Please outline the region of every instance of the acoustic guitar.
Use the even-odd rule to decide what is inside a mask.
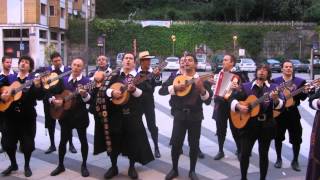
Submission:
[[[254,95],[249,95],[245,101],[240,101],[238,102],[242,105],[248,106],[250,110],[250,111],[246,113],[242,113],[237,111],[236,112],[230,111],[231,119],[234,126],[239,129],[244,127],[247,123],[250,118],[253,117],[257,116],[260,110],[260,103],[264,102],[265,100],[269,98],[270,94],[272,91],[265,93],[264,95],[259,98],[258,98]],[[285,82],[276,87],[274,91],[281,91],[292,83],[292,81],[287,81],[289,82]]]
[[[43,86],[43,88],[47,90],[56,85],[57,84],[58,84],[60,78],[61,78],[70,74],[71,74],[72,71],[71,70],[63,73],[62,72],[59,76],[57,73],[53,72],[51,72],[49,76],[46,76],[41,79]]]
[[[55,95],[55,99],[64,101],[62,106],[56,106],[53,104],[51,104],[50,109],[50,114],[52,118],[57,119],[61,119],[62,115],[63,117],[64,112],[68,110],[74,106],[76,101],[75,102],[75,98],[79,93],[79,88],[87,90],[89,93],[95,86],[96,88],[96,83],[95,81],[91,81],[85,85],[79,85],[77,89],[73,92],[69,90],[64,90],[62,93]]]
[[[284,96],[286,100],[285,105],[286,108],[288,108],[294,105],[295,103],[293,97],[301,93],[305,90],[306,87],[319,87],[320,85],[320,78],[318,78],[309,83],[307,83],[303,86],[291,92],[290,91],[289,89],[285,88],[283,91]],[[274,110],[273,115],[273,117],[278,117],[281,113],[280,111]]]
[[[191,76],[179,75],[181,76],[177,76],[174,80],[173,83],[174,87],[176,85],[182,85],[182,84],[186,85],[186,88],[182,91],[177,91],[175,94],[180,97],[186,96],[186,95],[190,93],[192,86],[192,85],[196,80],[198,78],[189,77]],[[207,74],[205,74],[198,77],[201,78],[203,80],[210,78],[215,75],[211,73]]]
[[[26,82],[22,84],[20,82],[16,81],[15,81],[9,86],[4,86],[0,88],[0,94],[7,92],[11,95],[10,96],[7,101],[0,100],[0,111],[3,112],[9,108],[12,103],[12,102],[17,101],[21,98],[22,94],[22,91],[26,89],[26,88],[30,88],[33,83],[33,79],[29,79],[31,80],[26,80]],[[49,75],[51,73],[48,71],[44,71],[46,72],[41,73],[36,77],[38,77],[42,78]]]
[[[112,100],[113,104],[117,105],[121,105],[125,104],[129,101],[130,95],[131,94],[127,91],[128,89],[128,85],[130,84],[125,84],[120,82],[116,82],[111,85],[110,88],[114,90],[118,90],[121,92],[122,96],[118,98],[114,98],[113,96]],[[153,72],[145,76],[143,76],[135,77],[132,84],[137,85],[148,79],[150,80],[151,79],[155,77],[154,70]],[[163,69],[167,64],[167,62],[163,61],[165,62],[160,63],[158,67],[156,67],[160,70],[158,71],[162,71]]]

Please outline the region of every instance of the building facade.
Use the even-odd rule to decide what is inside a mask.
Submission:
[[[49,53],[55,50],[61,53],[64,58],[65,62],[67,62],[66,56],[67,48],[65,34],[68,27],[68,18],[71,16],[76,16],[85,17],[86,11],[86,3],[88,3],[88,17],[94,17],[95,1],[89,0],[0,0],[1,5],[0,8],[0,55],[1,57],[5,55],[9,56],[13,58],[13,66],[17,68],[17,59],[22,55],[29,55],[34,58],[36,67],[44,66],[48,64],[48,59]]]

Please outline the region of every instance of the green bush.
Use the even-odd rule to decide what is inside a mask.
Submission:
[[[258,58],[262,49],[263,39],[266,32],[273,31],[287,31],[291,27],[281,26],[261,26],[229,25],[224,25],[211,22],[197,22],[183,25],[177,24],[172,25],[170,28],[160,27],[146,27],[144,28],[139,24],[131,22],[122,22],[118,20],[110,19],[100,19],[98,18],[89,23],[89,43],[91,48],[96,47],[96,40],[98,36],[104,33],[106,34],[106,50],[108,54],[114,55],[119,52],[128,51],[132,51],[132,43],[133,39],[137,39],[137,47],[138,51],[149,50],[152,54],[160,56],[168,56],[172,54],[172,45],[171,36],[173,33],[176,37],[175,48],[175,55],[181,55],[185,50],[193,52],[196,45],[205,44],[214,51],[220,50],[233,51],[233,40],[232,38],[235,33],[238,37],[237,42],[237,47],[246,49],[247,54],[254,58]],[[83,21],[76,19],[70,19],[69,24],[69,29],[67,33],[67,37],[70,42],[78,44],[84,42],[84,25]]]

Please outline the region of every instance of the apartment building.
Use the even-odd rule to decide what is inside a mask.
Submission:
[[[65,33],[68,27],[68,17],[75,16],[85,17],[86,11],[86,3],[88,3],[88,17],[93,17],[95,13],[95,0],[0,0],[1,5],[0,8],[0,56],[7,55],[13,57],[13,65],[17,67],[17,60],[20,55],[29,55],[33,57],[35,61],[36,67],[44,66],[48,64],[48,52],[53,49],[61,53],[65,60],[65,63],[67,61],[66,56],[67,47],[66,42]]]

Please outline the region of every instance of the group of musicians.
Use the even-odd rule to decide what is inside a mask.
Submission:
[[[51,176],[55,176],[65,171],[64,160],[67,142],[69,142],[69,152],[77,153],[72,141],[72,130],[76,129],[81,145],[82,162],[81,167],[81,175],[86,178],[90,175],[87,165],[88,150],[87,129],[89,122],[88,112],[92,113],[95,121],[94,140],[94,154],[107,153],[110,158],[111,166],[104,175],[105,180],[118,175],[117,159],[120,154],[129,158],[128,176],[133,179],[138,179],[138,174],[135,168],[135,163],[146,164],[161,156],[158,143],[158,136],[159,130],[156,124],[154,93],[156,86],[160,86],[159,95],[170,95],[171,114],[173,118],[172,136],[170,142],[171,147],[172,168],[164,179],[174,179],[179,175],[178,164],[186,134],[188,132],[189,153],[190,161],[189,178],[193,180],[198,179],[195,169],[198,158],[204,157],[199,147],[201,132],[201,124],[204,117],[202,104],[208,105],[214,100],[213,118],[216,122],[216,129],[218,140],[218,152],[213,159],[220,160],[225,156],[223,148],[229,119],[229,123],[236,147],[235,152],[240,163],[241,179],[246,180],[250,157],[254,144],[258,139],[260,164],[260,179],[266,179],[269,161],[268,154],[271,142],[274,138],[277,155],[277,160],[273,167],[282,168],[281,150],[287,129],[293,152],[292,169],[296,171],[301,171],[298,159],[302,137],[301,117],[298,108],[299,104],[309,96],[310,107],[317,110],[311,140],[307,179],[316,180],[320,178],[320,130],[320,90],[317,90],[317,83],[308,83],[303,79],[295,76],[293,64],[286,60],[282,62],[282,76],[271,80],[271,71],[268,65],[264,64],[258,65],[253,80],[249,81],[247,74],[237,71],[235,67],[236,59],[232,54],[226,54],[223,59],[223,68],[217,75],[207,74],[202,75],[197,73],[197,59],[192,53],[185,53],[179,60],[180,67],[178,71],[172,73],[166,81],[162,83],[161,64],[152,70],[150,63],[151,56],[147,50],[138,54],[140,67],[136,67],[137,62],[133,53],[125,53],[122,60],[122,67],[113,70],[109,67],[107,57],[102,55],[97,58],[97,68],[89,73],[88,77],[83,76],[85,61],[79,57],[72,60],[70,68],[63,65],[61,55],[55,52],[51,56],[51,67],[34,70],[34,60],[28,56],[19,57],[17,74],[11,70],[11,57],[2,57],[2,71],[0,75],[1,98],[0,105],[0,126],[2,151],[6,152],[10,160],[10,166],[0,174],[7,176],[18,169],[16,158],[17,143],[19,143],[25,160],[24,173],[26,177],[31,177],[30,159],[35,147],[36,123],[36,100],[43,100],[45,117],[45,126],[49,131],[50,145],[46,154],[56,151],[54,136],[57,118],[61,128],[60,143],[58,149],[59,158],[57,168],[51,172]],[[154,146],[153,154],[142,119],[144,113]],[[223,96],[220,91],[231,73],[232,77]],[[238,121],[236,117],[244,118],[248,121]]]

